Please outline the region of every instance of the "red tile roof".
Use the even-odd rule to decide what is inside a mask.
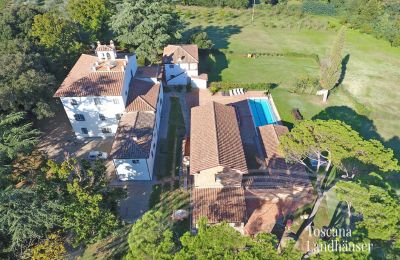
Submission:
[[[190,173],[194,174],[200,171],[218,166],[222,166],[238,170],[244,173],[248,170],[245,158],[243,146],[236,117],[235,109],[231,106],[227,106],[216,102],[213,102],[206,105],[195,107],[191,109],[191,143],[190,152],[191,156],[190,161]]]
[[[154,66],[144,66],[138,67],[135,76],[135,78],[157,78],[157,79],[162,77],[161,72],[161,66],[157,65],[152,65]]]
[[[198,222],[201,217],[207,217],[209,224],[218,223],[224,221],[231,223],[240,223],[245,222],[246,214],[246,207],[243,188],[238,187],[236,188],[228,187],[230,188],[195,188],[192,190],[193,220],[194,224]]]
[[[110,155],[112,159],[133,159],[148,158],[150,153],[154,127],[155,123],[155,114],[152,112],[130,112],[123,115],[121,119],[115,136]]]
[[[124,60],[116,60],[115,63],[111,61],[100,63],[96,71],[93,71],[93,67],[98,60],[97,56],[82,54],[61,85],[54,95],[54,97],[63,97],[86,96],[120,96],[122,91],[125,72],[120,68],[123,66]],[[109,72],[105,67],[110,67]]]
[[[168,45],[168,46],[164,48],[163,55],[163,63],[165,64],[176,63],[199,63],[198,49],[197,45],[191,44],[187,44],[189,45]]]
[[[287,166],[283,154],[280,152],[279,147],[280,142],[279,141],[280,136],[284,134],[290,132],[286,126],[279,125],[275,125],[269,124],[271,125],[266,125],[258,127],[259,134],[264,149],[266,161],[269,167],[278,168],[287,168]]]
[[[130,84],[129,90],[129,94],[127,102],[126,110],[124,110],[128,112],[133,111],[156,111],[160,90],[160,83],[155,83],[148,81],[141,80],[137,79],[133,79]]]

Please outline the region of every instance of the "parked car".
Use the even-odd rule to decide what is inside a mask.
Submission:
[[[92,151],[90,152],[89,153],[89,154],[88,158],[92,160],[100,159],[104,159],[103,160],[107,159],[108,155],[106,152],[96,151]]]

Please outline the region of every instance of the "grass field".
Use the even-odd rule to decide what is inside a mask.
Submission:
[[[272,93],[283,120],[293,124],[293,119],[289,111],[297,106],[306,118],[320,117],[341,119],[351,125],[366,137],[379,139],[389,147],[396,149],[400,157],[400,141],[399,136],[400,120],[400,101],[400,48],[392,48],[388,42],[348,29],[346,36],[345,55],[349,55],[343,83],[331,95],[327,104],[322,104],[319,97],[306,95],[296,95],[289,92],[298,76],[306,74],[318,76],[318,62],[314,58],[291,56],[290,53],[315,54],[323,57],[329,49],[339,27],[338,22],[332,17],[297,17],[274,14],[271,10],[256,10],[254,23],[251,19],[251,10],[240,10],[194,7],[178,7],[187,25],[187,30],[184,34],[185,39],[194,31],[205,30],[214,43],[213,52],[202,56],[200,68],[209,74],[210,81],[251,82],[271,82],[280,84]],[[247,53],[266,53],[266,55],[256,58],[247,58]]]

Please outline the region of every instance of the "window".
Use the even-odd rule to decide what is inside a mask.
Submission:
[[[169,68],[172,69],[174,68],[174,65],[169,65]]]
[[[86,128],[81,128],[82,135],[83,134],[88,134],[88,129]]]
[[[116,114],[116,119],[119,120],[121,119],[121,114]]]
[[[75,106],[79,105],[78,104],[77,100],[73,99],[71,101],[71,105]]]
[[[105,115],[103,114],[99,114],[99,118],[101,121],[105,121],[106,119]]]
[[[101,99],[99,98],[94,98],[94,101],[95,105],[101,105]]]
[[[103,134],[104,133],[105,134],[112,133],[112,132],[111,128],[107,127],[103,127],[101,130]]]
[[[139,164],[139,160],[132,160],[132,163],[135,164]]]
[[[74,117],[76,121],[85,121],[85,119],[84,115],[80,114],[75,114]]]
[[[115,98],[113,100],[114,105],[115,104],[119,104],[119,99]]]

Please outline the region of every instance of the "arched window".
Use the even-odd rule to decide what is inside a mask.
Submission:
[[[110,53],[106,52],[108,53],[105,55],[107,55],[107,59],[111,59],[111,57]]]

